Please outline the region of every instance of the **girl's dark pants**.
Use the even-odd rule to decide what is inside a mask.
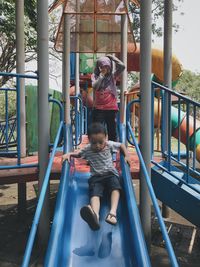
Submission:
[[[116,117],[117,111],[113,110],[102,110],[94,109],[92,113],[92,122],[99,122],[104,124],[105,123],[107,127],[108,135],[108,139],[112,141],[117,141],[116,124]]]

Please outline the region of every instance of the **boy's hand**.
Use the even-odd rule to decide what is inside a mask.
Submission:
[[[124,157],[126,163],[130,166],[131,165],[131,161],[129,156],[125,156],[127,157]]]
[[[64,154],[62,157],[62,164],[66,159],[69,163],[70,162],[71,156],[70,154]]]

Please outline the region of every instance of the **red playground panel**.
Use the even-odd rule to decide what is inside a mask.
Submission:
[[[32,168],[24,168],[18,169],[0,170],[0,184],[8,184],[24,182],[37,181],[39,172],[37,167]],[[138,158],[136,152],[130,145],[129,150],[131,161],[131,175],[133,179],[139,179],[139,173],[140,167]],[[57,152],[57,153],[54,159],[51,175],[51,179],[60,179],[61,169],[62,152]],[[75,159],[75,165],[76,171],[81,172],[89,172],[89,166],[85,160],[81,159]],[[17,159],[5,158],[0,158],[0,166],[4,166],[14,165],[17,163]],[[32,156],[21,159],[22,164],[32,164],[38,162],[38,156]],[[87,136],[83,136],[82,143],[78,149],[83,148],[88,142]],[[117,169],[119,169],[119,157],[118,155],[116,165]],[[158,162],[162,160],[159,156],[153,159]]]

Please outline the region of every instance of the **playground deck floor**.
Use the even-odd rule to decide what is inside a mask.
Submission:
[[[0,185],[7,184],[26,182],[37,181],[38,179],[38,169],[39,168],[36,167],[32,168],[13,169],[5,170],[1,170],[0,173]],[[133,179],[139,179],[139,171],[140,167],[138,157],[134,149],[130,147],[129,146],[129,151],[131,159],[131,174]],[[51,179],[59,179],[61,171],[61,160],[62,154],[61,152],[57,152],[56,156],[53,163],[51,175]],[[0,157],[0,166],[5,166],[16,165],[17,163],[17,159],[15,158],[10,158]],[[89,170],[89,166],[87,166],[85,161],[83,160],[79,160],[77,161],[76,162],[76,169],[81,171],[84,172],[88,172]],[[36,155],[34,156],[29,156],[21,160],[22,165],[23,164],[37,164],[38,162],[38,156]],[[87,136],[84,136],[83,139],[82,143],[79,147],[79,149],[86,145],[88,142]],[[157,156],[153,159],[157,162],[159,162],[162,160],[161,157]]]

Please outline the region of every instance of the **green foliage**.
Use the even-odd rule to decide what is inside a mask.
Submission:
[[[16,92],[10,91],[8,93],[8,117],[10,118],[16,115]],[[0,91],[0,120],[5,120],[5,91]]]
[[[9,0],[5,1],[0,1],[0,72],[11,72],[16,66],[16,37],[15,33],[16,29],[15,16],[15,0]],[[35,58],[36,46],[37,41],[36,36],[36,0],[25,0],[25,5],[24,11],[25,15],[24,19],[25,25],[25,32],[24,30],[25,38],[25,48],[26,62],[27,62]],[[0,80],[0,86],[4,85],[9,78],[5,77]]]
[[[139,82],[139,72],[129,72],[128,75],[128,89],[131,89],[135,84]]]
[[[163,34],[163,27],[157,26],[161,24],[159,23],[158,23],[161,19],[163,22],[164,14],[164,1],[162,0],[152,0],[152,32],[154,36],[156,36],[161,37]],[[137,7],[134,3],[130,3],[129,7],[131,14],[132,12],[132,16],[133,24],[132,22],[133,27],[133,31],[135,36],[136,41],[138,41],[139,43],[140,37],[140,8]],[[182,0],[174,0],[173,7],[173,11],[177,11],[180,3],[184,1]],[[175,31],[178,31],[179,27],[179,25],[175,24],[173,26]],[[180,14],[183,15],[183,13]]]
[[[199,73],[195,73],[188,70],[184,70],[182,75],[179,80],[175,88],[178,91],[183,93],[187,95],[194,100],[200,102],[200,75]]]

